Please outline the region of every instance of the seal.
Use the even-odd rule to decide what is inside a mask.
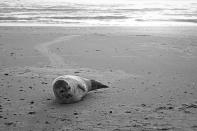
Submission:
[[[101,83],[95,80],[85,78],[77,76],[71,75],[63,75],[58,77],[52,82],[53,90],[55,96],[57,101],[60,103],[66,103],[66,104],[70,103],[74,103],[82,100],[85,95],[90,91],[103,88],[108,88],[108,86]]]

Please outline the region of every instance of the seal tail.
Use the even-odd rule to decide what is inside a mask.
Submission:
[[[90,91],[93,90],[104,88],[108,88],[110,87],[99,82],[94,80],[90,80],[91,84],[91,88]]]

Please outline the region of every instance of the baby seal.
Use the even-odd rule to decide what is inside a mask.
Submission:
[[[102,88],[107,88],[109,87],[97,81],[85,78],[79,77],[80,76],[66,75],[62,75],[64,76],[60,76],[55,79],[52,84],[54,93],[55,96],[57,101],[60,103],[72,103],[80,101],[88,92],[94,90]]]

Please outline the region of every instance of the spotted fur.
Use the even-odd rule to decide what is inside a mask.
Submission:
[[[88,92],[94,90],[102,88],[107,88],[109,87],[101,83],[94,80],[92,80],[84,78],[78,76],[68,75],[62,75],[64,76],[60,76],[55,79],[52,84],[53,88],[54,94],[55,95],[58,102],[61,103],[72,103],[80,101]]]

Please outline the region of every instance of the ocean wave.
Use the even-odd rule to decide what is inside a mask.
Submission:
[[[197,23],[197,19],[169,19],[168,21],[182,22],[193,23]]]
[[[100,24],[109,25],[113,25],[114,23],[118,25],[132,24],[132,22],[136,22],[141,23],[159,21],[169,22],[197,23],[197,2],[193,1],[192,3],[187,2],[181,3],[182,2],[168,3],[163,2],[165,4],[159,3],[142,3],[118,4],[95,4],[94,5],[81,3],[77,4],[71,3],[58,4],[51,0],[53,4],[44,3],[40,4],[41,3],[35,3],[28,1],[20,0],[21,1],[10,2],[13,0],[4,0],[9,2],[0,2],[0,23],[5,23],[9,22],[14,24],[18,22],[35,23],[51,23],[55,24],[64,23],[77,23],[85,24],[89,25],[94,24],[102,25]],[[23,1],[24,3],[20,2]]]
[[[55,17],[45,17],[45,18],[60,19],[73,19],[77,20],[80,19],[78,20],[85,19],[101,19],[99,20],[106,19],[106,20],[109,19],[126,19],[129,17],[123,16],[84,16],[86,17],[80,16],[75,16],[77,17],[71,16],[60,16],[62,17],[57,16]]]
[[[8,20],[6,21],[11,20],[33,20],[35,18],[29,18],[31,17],[26,18],[12,17],[0,17],[0,21],[4,21]]]
[[[196,18],[197,14],[197,13],[166,13],[163,15],[176,16],[183,16],[194,17],[195,16]]]
[[[90,17],[86,16],[82,17],[83,16],[60,16],[46,17],[42,16],[44,17],[30,17],[26,18],[16,17],[0,17],[0,20],[4,20],[2,21],[9,20],[34,20],[38,19],[36,20],[43,19],[47,19],[51,20],[55,19],[59,20],[57,19],[64,20],[80,20],[87,19],[85,20],[92,19],[98,20],[102,20],[106,19],[104,20],[113,19],[128,19],[128,17],[122,16],[88,16]]]
[[[193,23],[197,23],[197,19],[136,19],[136,21],[146,22],[147,21],[163,21],[168,22],[172,21],[173,22],[182,22]]]
[[[141,12],[148,11],[161,11],[166,9],[164,8],[125,8],[127,9],[124,8],[122,9],[115,9],[118,11],[143,11]]]

